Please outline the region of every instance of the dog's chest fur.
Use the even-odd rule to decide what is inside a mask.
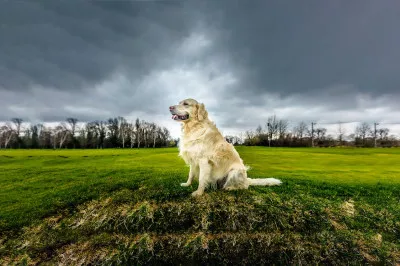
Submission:
[[[200,129],[190,131],[189,135],[188,132],[183,131],[179,145],[179,156],[181,156],[187,164],[197,164],[198,159],[201,158],[204,152],[205,147],[204,146],[204,141],[206,129],[202,128],[198,128]]]

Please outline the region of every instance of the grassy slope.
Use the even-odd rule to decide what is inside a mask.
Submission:
[[[135,263],[148,261],[152,263],[171,261],[179,263],[181,259],[191,258],[194,263],[201,261],[220,263],[234,254],[246,253],[241,256],[232,256],[239,262],[270,262],[279,261],[283,263],[314,262],[352,262],[375,261],[391,263],[400,259],[400,166],[400,149],[272,149],[256,147],[239,147],[238,150],[246,163],[252,167],[249,173],[251,177],[278,177],[284,181],[284,186],[268,188],[259,187],[244,191],[228,192],[214,191],[199,199],[189,199],[190,192],[196,188],[180,188],[179,183],[185,180],[188,170],[177,156],[177,149],[42,151],[0,151],[0,230],[20,232],[18,236],[6,233],[0,239],[0,257],[4,257],[3,262],[26,260],[28,262],[63,262],[67,264],[86,257],[86,262]]]

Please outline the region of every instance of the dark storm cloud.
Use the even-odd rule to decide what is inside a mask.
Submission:
[[[168,119],[167,107],[186,97],[195,97],[204,102],[220,126],[242,128],[263,124],[269,115],[275,114],[296,120],[317,120],[318,116],[326,120],[339,121],[348,111],[351,120],[363,121],[367,109],[377,115],[372,118],[389,119],[400,111],[400,76],[398,72],[400,65],[400,4],[397,0],[373,1],[369,0],[339,1],[277,1],[250,1],[234,0],[212,1],[6,1],[0,2],[0,122],[18,116],[27,120],[58,121],[70,116],[78,117],[82,121],[105,119],[111,116],[146,114],[151,118]]]
[[[0,47],[0,86],[7,90],[26,90],[35,85],[67,90],[78,90],[108,79],[115,71],[128,69],[130,75],[135,75],[139,77],[151,68],[155,68],[162,57],[169,53],[171,49],[181,37],[187,35],[192,27],[191,23],[190,12],[182,12],[185,3],[176,1],[162,2],[94,1],[7,1],[1,3],[0,14],[1,21],[0,34],[1,38]]]
[[[397,73],[400,68],[400,17],[400,2],[395,0],[381,1],[313,1],[216,1],[211,5],[214,12],[209,13],[208,21],[214,21],[221,31],[220,50],[229,53],[235,63],[242,67],[246,83],[251,92],[256,95],[266,91],[289,95],[296,93],[316,94],[335,85],[350,85],[362,92],[366,92],[376,95],[399,92],[400,77]]]

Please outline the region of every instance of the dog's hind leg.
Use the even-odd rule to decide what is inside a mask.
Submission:
[[[249,185],[249,183],[247,180],[247,175],[246,170],[242,169],[232,169],[228,174],[228,176],[226,182],[223,187],[223,189],[228,190],[243,189],[247,189]]]

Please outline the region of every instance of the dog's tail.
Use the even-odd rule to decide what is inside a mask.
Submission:
[[[273,178],[257,179],[247,178],[249,185],[256,186],[277,186],[282,184],[282,181],[278,179]],[[245,167],[247,171],[250,170],[251,167],[247,165],[245,165]]]
[[[247,178],[249,185],[256,186],[277,186],[282,184],[282,181],[278,179],[273,178],[257,179]]]

